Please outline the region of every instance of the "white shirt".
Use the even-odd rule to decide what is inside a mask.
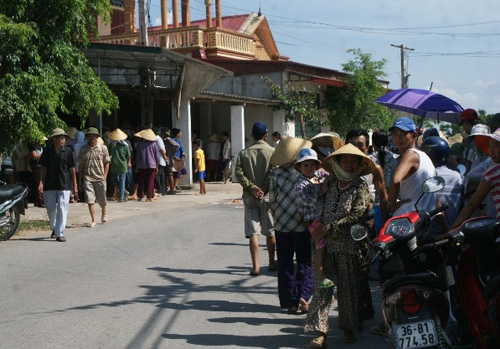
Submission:
[[[407,151],[413,151],[419,156],[420,160],[419,168],[408,178],[404,179],[401,183],[400,187],[399,196],[401,200],[411,199],[411,201],[403,204],[394,212],[393,216],[394,216],[415,211],[415,204],[420,197],[423,191],[422,190],[423,183],[430,177],[436,176],[436,170],[430,158],[423,152],[414,148],[412,148]],[[436,201],[434,193],[426,193],[418,203],[417,211],[418,210],[426,209],[424,210],[429,211],[436,207]]]

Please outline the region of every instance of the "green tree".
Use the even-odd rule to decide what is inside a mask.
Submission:
[[[0,139],[0,151],[4,150],[19,141],[40,141],[52,128],[65,126],[59,115],[77,115],[83,124],[91,110],[108,113],[118,107],[118,99],[96,75],[80,50],[88,44],[87,36],[88,30],[96,33],[96,14],[109,18],[110,6],[107,0],[0,0],[0,128],[2,132]]]
[[[386,76],[384,69],[386,64],[386,60],[372,61],[370,54],[364,53],[359,49],[352,49],[347,51],[354,55],[354,59],[342,64],[342,70],[348,74],[344,80],[344,85],[342,88],[334,87],[329,87],[326,92],[326,105],[329,112],[328,118],[332,129],[342,135],[344,135],[350,130],[355,128],[374,129],[388,129],[392,123],[391,112],[385,107],[373,102],[388,91],[380,84],[379,80]]]
[[[306,130],[306,124],[313,129],[319,129],[325,118],[324,111],[320,109],[317,100],[317,94],[313,91],[307,90],[303,85],[294,86],[290,83],[286,83],[286,95],[281,86],[276,84],[270,79],[264,76],[263,78],[269,86],[274,98],[279,101],[280,105],[274,109],[278,110],[282,109],[286,111],[286,119],[294,121],[298,119],[302,138],[307,139]]]

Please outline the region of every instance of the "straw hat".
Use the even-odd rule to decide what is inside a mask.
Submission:
[[[68,137],[73,140],[77,139],[76,138],[75,136],[78,131],[78,129],[74,127],[69,127],[67,130]]]
[[[326,140],[330,139],[334,142],[333,143],[334,150],[337,150],[344,145],[344,144],[341,138],[337,134],[325,133],[319,133],[310,139],[314,147],[317,147]]]
[[[147,130],[143,130],[135,134],[134,135],[134,136],[145,139],[145,140],[150,141],[156,141],[156,136],[152,130],[150,129],[145,129]]]
[[[484,154],[490,155],[489,148],[489,141],[490,139],[494,139],[495,141],[500,142],[500,128],[491,134],[487,134],[479,135],[475,136],[475,139],[474,139],[476,147],[480,149]]]
[[[64,136],[68,137],[68,135],[63,129],[59,128],[54,128],[56,129],[53,129],[50,136],[49,135],[49,139],[58,136]]]
[[[323,167],[327,172],[333,173],[333,169],[332,162],[337,161],[337,157],[341,155],[347,155],[345,154],[361,156],[363,163],[364,168],[359,175],[362,176],[372,173],[375,167],[373,161],[356,147],[351,144],[346,144],[328,156],[323,160]]]
[[[108,138],[111,140],[115,141],[119,141],[127,139],[127,134],[118,128],[108,134]]]
[[[459,133],[458,133],[454,135],[449,137],[448,140],[450,146],[456,143],[462,143],[463,139],[462,135]]]
[[[281,166],[286,164],[295,162],[297,153],[304,148],[311,148],[312,144],[310,141],[299,138],[291,137],[282,137],[278,145],[276,146],[275,151],[270,160],[271,166]]]

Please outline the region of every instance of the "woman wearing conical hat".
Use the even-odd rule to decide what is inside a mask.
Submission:
[[[336,278],[339,320],[339,327],[344,333],[343,343],[351,343],[356,341],[356,334],[359,328],[358,312],[359,292],[359,277],[361,273],[361,266],[356,254],[357,247],[350,235],[350,229],[352,225],[357,223],[367,211],[370,203],[370,196],[367,183],[360,177],[372,173],[374,166],[374,162],[352,144],[347,144],[326,157],[323,161],[323,167],[331,174],[325,182],[326,192],[322,217],[323,225],[311,233],[314,242],[323,238],[327,239],[327,250],[323,267],[325,276],[331,279]],[[311,341],[310,347],[324,348],[328,331],[328,318],[333,295],[333,288],[314,288],[313,299],[310,305],[305,327],[305,331],[315,331],[318,336]],[[319,282],[317,273],[314,273],[315,285]]]

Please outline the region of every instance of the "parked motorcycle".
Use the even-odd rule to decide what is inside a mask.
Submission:
[[[465,222],[458,228],[449,233],[454,234],[463,233],[465,237],[465,245],[459,257],[454,275],[455,279],[455,286],[465,318],[472,333],[476,348],[500,348],[500,220],[487,217],[476,217]]]
[[[28,185],[24,183],[19,183],[7,184],[4,182],[0,181],[0,240],[8,240],[14,235],[18,227],[20,219],[20,214],[25,214],[25,210],[27,206]]]
[[[392,340],[395,347],[401,349],[435,347],[443,348],[452,345],[444,330],[449,318],[450,312],[449,302],[447,296],[447,282],[445,274],[444,259],[440,251],[441,246],[448,245],[460,246],[463,241],[463,235],[459,232],[444,235],[427,242],[418,241],[417,236],[422,236],[427,230],[433,217],[445,210],[446,206],[439,207],[429,212],[422,210],[417,210],[418,203],[424,194],[438,191],[445,187],[444,179],[440,177],[431,177],[423,184],[423,192],[416,204],[414,212],[393,217],[383,226],[377,238],[373,239],[374,247],[381,259],[387,261],[392,258],[400,259],[402,269],[398,275],[391,278],[382,285],[382,314],[389,331],[389,336]]]

